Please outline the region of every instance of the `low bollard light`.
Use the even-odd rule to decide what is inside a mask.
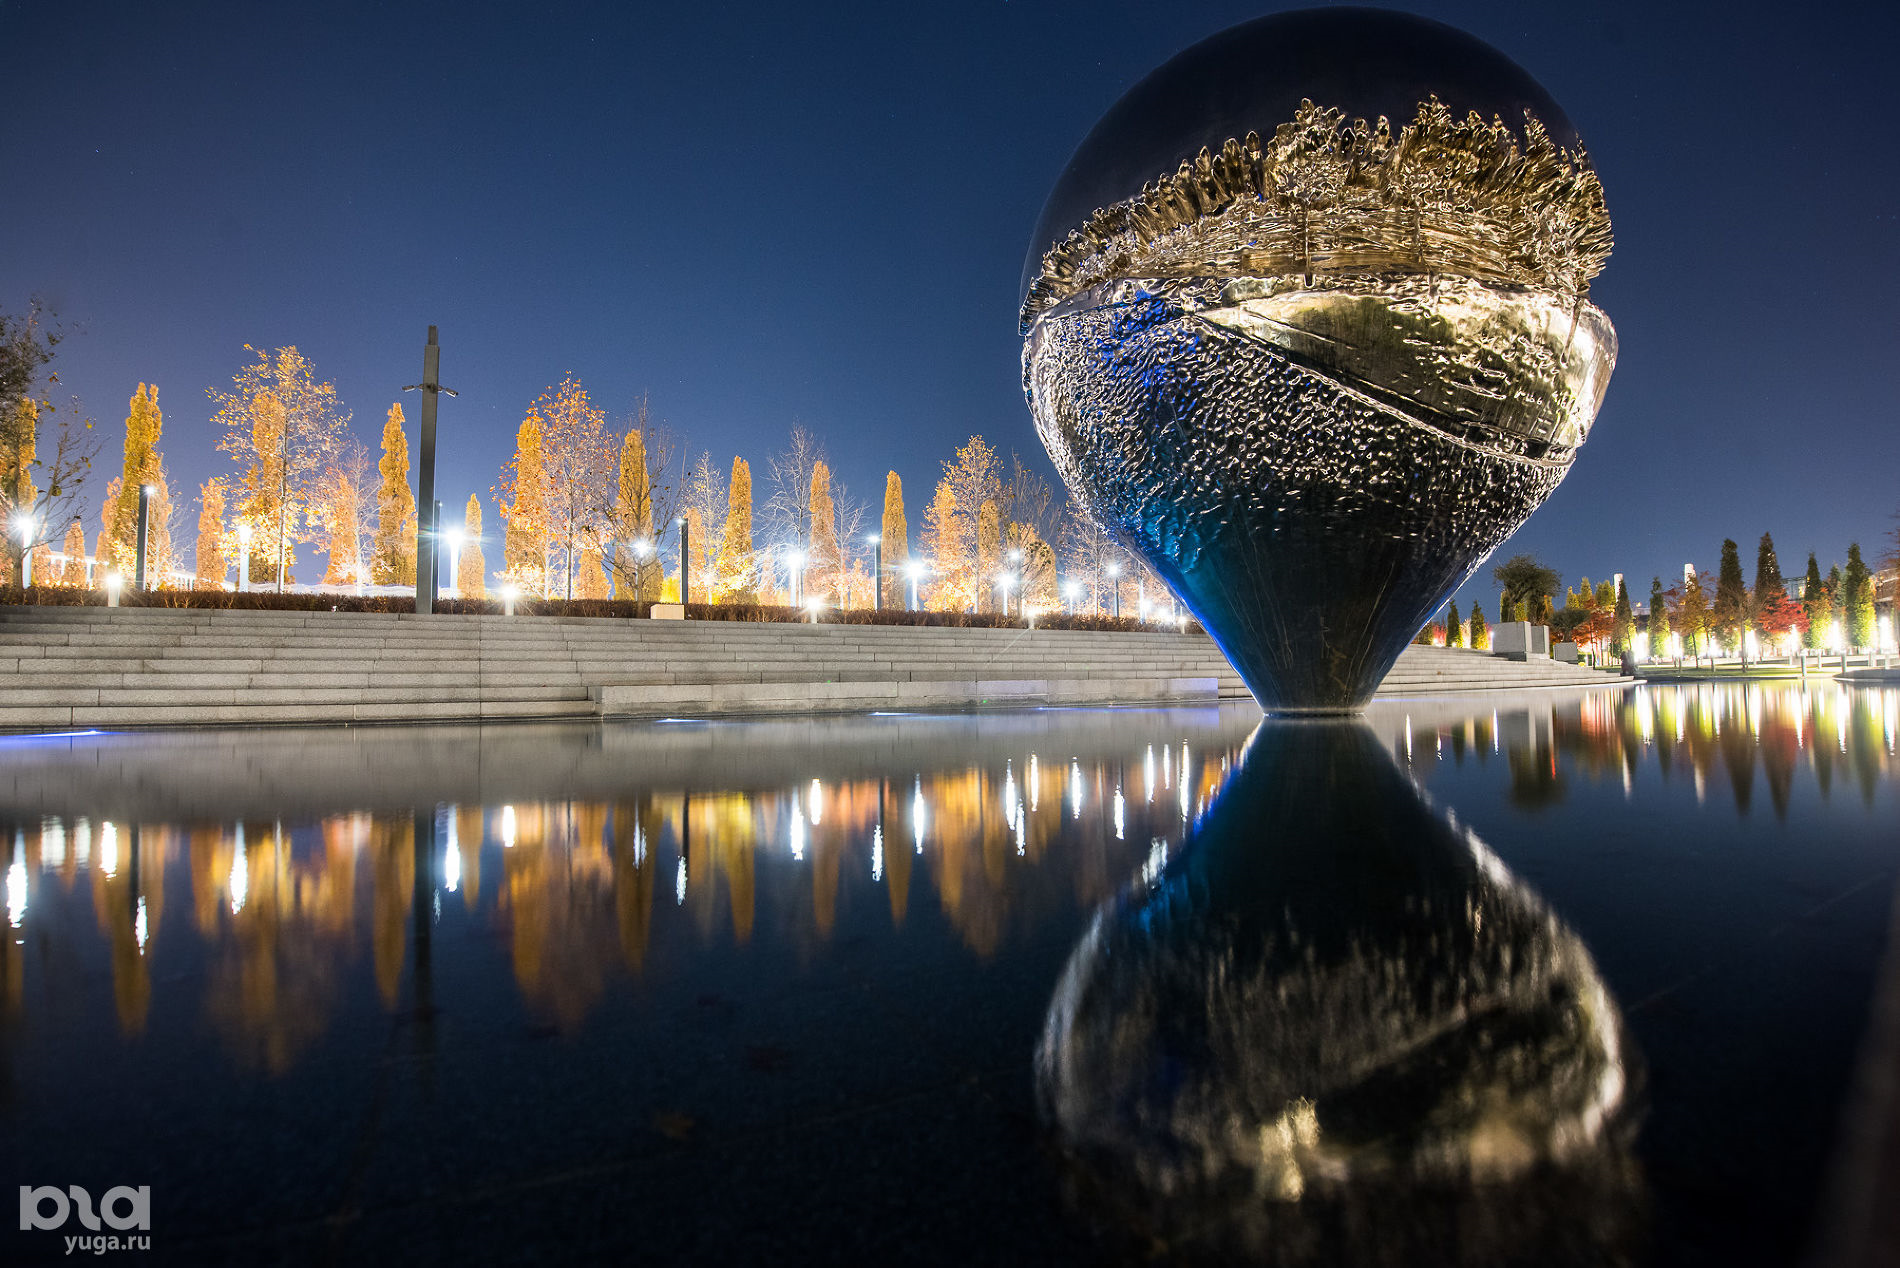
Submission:
[[[502,586],[502,594],[505,616],[515,616],[515,602],[519,592],[515,584],[509,583]]]
[[[105,585],[108,607],[120,607],[120,600],[123,583],[123,577],[118,571],[109,572],[105,579]]]

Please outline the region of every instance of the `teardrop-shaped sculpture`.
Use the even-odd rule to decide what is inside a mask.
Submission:
[[[1505,56],[1452,28],[1407,15],[1344,8],[1279,15],[1239,26],[1182,53],[1124,96],[1080,147],[1046,207],[1024,280],[1024,387],[1043,442],[1073,496],[1176,589],[1270,712],[1349,712],[1362,706],[1420,625],[1560,483],[1594,419],[1616,357],[1615,330],[1587,294],[1611,247],[1601,189],[1563,112]]]

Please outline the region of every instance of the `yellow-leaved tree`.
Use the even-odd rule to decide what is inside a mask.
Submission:
[[[483,516],[478,496],[471,494],[465,509],[463,530],[464,539],[456,570],[456,586],[461,598],[480,599],[485,597],[485,559],[481,544]]]
[[[931,554],[932,576],[926,607],[932,611],[959,611],[968,606],[965,593],[971,568],[962,533],[962,517],[949,479],[938,481],[932,501],[926,512],[926,536]]]
[[[976,563],[973,580],[975,601],[978,609],[995,610],[1000,609],[1001,553],[1000,516],[994,499],[981,503],[976,518]]]
[[[224,520],[226,499],[223,479],[214,477],[201,484],[200,499],[201,505],[195,551],[196,574],[200,581],[214,587],[223,584],[228,567]]]
[[[827,463],[821,459],[813,463],[810,495],[811,537],[803,590],[806,601],[819,600],[837,605],[842,561],[837,530],[837,518],[831,490],[830,470]]]
[[[74,587],[80,587],[86,585],[85,532],[81,519],[74,518],[69,525],[62,546],[62,553],[67,557],[57,579],[59,584]]]
[[[616,493],[613,560],[616,580],[635,600],[650,601],[658,599],[663,568],[658,562],[653,529],[653,509],[645,440],[645,409],[642,403],[638,421],[623,438],[620,451]]]
[[[416,580],[416,540],[418,520],[414,495],[409,486],[409,460],[404,415],[399,403],[390,405],[382,437],[382,456],[377,466],[381,477],[377,498],[377,523],[371,567],[372,582],[381,585],[414,585]]]
[[[749,464],[741,457],[735,456],[730,477],[728,507],[716,566],[713,601],[736,604],[753,604],[758,602],[752,532],[753,499]]]
[[[141,485],[157,486],[163,479],[162,458],[157,449],[164,419],[157,403],[157,386],[140,383],[130,400],[126,424],[123,467],[110,508],[110,521],[107,527],[106,561],[130,578],[135,562],[139,491]],[[148,567],[156,557],[148,526]],[[156,508],[148,504],[148,518],[156,519]]]
[[[884,607],[899,608],[904,606],[901,577],[908,558],[907,529],[900,476],[893,470],[888,472],[880,532],[883,569],[888,573]],[[897,579],[898,585],[887,584],[890,579]]]
[[[542,459],[542,419],[538,412],[531,409],[518,431],[515,459],[504,469],[502,481],[496,490],[504,523],[503,576],[527,595],[545,595],[547,583],[548,525],[545,474]]]

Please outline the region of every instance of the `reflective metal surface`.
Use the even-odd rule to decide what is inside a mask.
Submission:
[[[1542,90],[1494,50],[1433,23],[1431,40],[1402,39],[1419,20],[1366,10],[1267,18],[1213,38],[1137,86],[1077,154],[1040,229],[1023,306],[1025,391],[1042,439],[1071,493],[1176,588],[1271,712],[1348,712],[1361,707],[1419,624],[1556,488],[1588,434],[1616,360],[1615,330],[1587,294],[1611,247],[1601,187],[1564,120],[1538,117]],[[1144,117],[1138,149],[1176,156],[1134,190],[1072,222],[1074,189],[1124,187],[1115,139]],[[1305,87],[1386,102],[1397,85],[1429,84],[1441,64],[1446,93],[1428,90],[1394,117],[1357,115],[1355,100],[1303,99],[1287,116],[1263,113]],[[1246,50],[1270,44],[1279,22],[1328,53],[1299,63],[1270,58],[1286,79],[1266,82]],[[1370,91],[1367,71],[1347,76],[1356,40],[1377,48],[1386,91]],[[1151,105],[1183,93],[1179,137],[1157,138]],[[1510,102],[1517,117],[1456,114],[1447,99],[1481,107]],[[1236,130],[1204,143],[1210,118]],[[1208,114],[1206,92],[1229,104]]]

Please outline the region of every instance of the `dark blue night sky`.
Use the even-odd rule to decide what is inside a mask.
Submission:
[[[527,403],[571,370],[619,422],[641,392],[693,450],[762,463],[797,422],[819,433],[852,494],[876,503],[887,466],[899,470],[916,525],[942,461],[972,432],[1041,460],[1020,388],[1017,286],[1037,213],[1075,145],[1123,90],[1186,44],[1274,7],[1253,3],[865,5],[169,5],[0,0],[0,42],[8,69],[0,308],[42,294],[78,332],[61,348],[62,383],[107,430],[110,479],[128,397],[140,380],[160,385],[168,466],[181,502],[230,463],[216,452],[206,387],[227,385],[250,345],[297,344],[355,411],[355,432],[372,447],[399,386],[416,380],[425,326],[440,325],[448,385],[439,487],[449,508],[495,484]],[[1410,5],[1494,43],[1544,83],[1582,132],[1606,185],[1618,246],[1593,295],[1618,326],[1623,354],[1595,432],[1566,484],[1503,551],[1533,550],[1574,580],[1626,571],[1635,599],[1688,560],[1713,568],[1720,539],[1773,532],[1790,575],[1816,550],[1826,567],[1855,538],[1873,552],[1899,506],[1895,290],[1900,281],[1900,176],[1892,159],[1891,88],[1900,22],[1893,7],[1519,3]],[[1459,598],[1495,604],[1487,567]]]

